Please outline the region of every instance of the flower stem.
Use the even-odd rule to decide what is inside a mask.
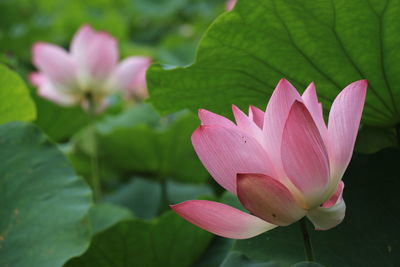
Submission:
[[[311,242],[310,236],[308,231],[306,217],[303,217],[300,221],[301,230],[303,235],[304,245],[305,252],[306,258],[307,261],[311,261],[311,262],[315,261],[315,258]]]
[[[91,162],[91,181],[90,181],[93,192],[93,198],[95,203],[98,203],[101,199],[102,196],[101,189],[99,172],[98,149],[98,145],[96,133],[96,123],[97,109],[96,104],[93,97],[88,97],[89,107],[88,112],[90,116],[90,128],[92,144],[92,152],[90,156]]]
[[[160,180],[161,188],[161,202],[159,210],[159,214],[161,214],[169,209],[168,202],[168,196],[167,183],[165,178],[161,178]]]

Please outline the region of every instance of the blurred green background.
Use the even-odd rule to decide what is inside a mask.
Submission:
[[[118,39],[120,45],[122,58],[134,54],[141,54],[150,55],[157,61],[170,65],[185,65],[192,62],[198,40],[215,17],[224,11],[225,5],[224,0],[93,0],[83,1],[71,0],[0,0],[0,7],[1,12],[0,21],[0,44],[2,60],[14,67],[26,65],[30,60],[30,46],[37,41],[51,42],[67,47],[72,36],[81,25],[86,23],[91,24],[96,30],[105,30]]]

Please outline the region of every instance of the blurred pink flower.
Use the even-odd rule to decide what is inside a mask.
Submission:
[[[127,58],[118,64],[118,52],[117,41],[106,32],[96,32],[88,25],[84,25],[78,31],[73,38],[69,53],[62,48],[52,44],[44,43],[35,43],[32,48],[33,64],[38,68],[39,72],[31,73],[29,78],[32,84],[38,87],[38,94],[44,98],[48,99],[62,105],[68,106],[80,103],[84,106],[88,105],[88,95],[91,95],[99,107],[105,107],[107,96],[117,91],[122,91],[124,94],[146,96],[146,86],[145,73],[151,62],[148,57],[136,56]]]
[[[231,11],[234,7],[236,4],[237,0],[228,0],[226,3],[226,9],[227,11]]]
[[[348,85],[336,98],[331,108],[328,126],[324,122],[322,106],[318,101],[314,84],[310,84],[301,97],[297,91],[288,81],[282,79],[277,86],[268,104],[265,113],[254,106],[250,106],[248,116],[233,105],[233,112],[236,124],[226,118],[205,110],[199,110],[199,118],[203,124],[192,134],[192,143],[201,161],[216,181],[224,188],[237,196],[241,203],[251,214],[246,213],[224,204],[205,200],[191,200],[172,206],[173,210],[190,222],[217,235],[237,239],[249,238],[279,226],[286,226],[306,216],[311,220],[318,231],[332,228],[341,222],[345,215],[345,204],[342,197],[344,184],[341,180],[352,154],[365,100],[367,81],[361,80]]]

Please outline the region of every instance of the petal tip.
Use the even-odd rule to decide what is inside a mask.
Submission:
[[[283,87],[287,88],[285,87],[291,87],[295,88],[294,87],[286,78],[281,78],[283,79],[280,79],[277,85],[277,88]]]
[[[40,86],[40,74],[37,72],[33,72],[29,73],[28,79],[31,84],[35,86]]]
[[[314,82],[312,82],[308,85],[307,89],[311,90],[315,92],[316,91],[316,87]]]
[[[88,23],[86,23],[82,24],[79,28],[78,31],[84,30],[88,31],[92,31],[93,32],[94,30],[92,26]]]
[[[182,216],[182,208],[184,208],[185,204],[187,201],[179,203],[176,204],[172,204],[168,206],[174,211],[174,212],[180,216]]]
[[[99,37],[116,44],[117,42],[116,38],[115,38],[109,33],[103,30],[98,32],[97,33]]]
[[[359,80],[352,83],[350,84],[354,86],[360,87],[365,90],[366,90],[366,89],[368,86],[368,80],[366,79],[362,79],[364,80]]]
[[[32,47],[32,54],[34,55],[38,53],[38,49],[39,51],[42,47],[46,45],[46,43],[42,42],[37,42],[33,44]]]
[[[281,83],[288,83],[288,80],[284,78],[281,78],[278,83],[278,84]]]
[[[175,204],[170,204],[169,207],[173,210],[178,213],[180,208],[181,208],[190,202],[196,202],[196,200],[189,200]]]
[[[285,92],[292,91],[296,91],[297,95],[298,94],[296,89],[287,79],[283,78],[278,82],[278,83],[274,91],[275,94],[275,91],[281,91],[281,90]]]
[[[232,111],[234,114],[234,115],[239,112],[241,112],[241,110],[234,104],[231,105]]]
[[[201,120],[210,113],[210,111],[200,108],[202,109],[198,109],[198,116],[200,120]]]
[[[178,207],[177,206],[183,203],[179,203],[177,204],[170,204],[169,206],[172,210],[176,211],[176,210]]]

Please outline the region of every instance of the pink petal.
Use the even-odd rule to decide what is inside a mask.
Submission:
[[[326,230],[330,229],[334,227],[342,222],[345,216],[346,206],[344,201],[342,195],[344,184],[340,183],[334,195],[320,207],[312,209],[308,212],[307,217],[312,221],[314,225],[316,230]]]
[[[349,85],[338,95],[332,105],[329,117],[328,129],[329,141],[329,153],[332,173],[336,180],[334,184],[337,184],[337,180],[340,180],[351,158],[356,138],[358,131],[365,99],[367,86],[367,80],[360,80]]]
[[[237,173],[260,173],[275,176],[267,155],[259,143],[252,137],[240,131],[233,128],[227,128],[216,125],[209,125],[207,126],[201,126],[192,134],[192,142],[196,152],[203,164],[216,181],[223,187],[234,194],[236,194],[236,177]]]
[[[28,77],[31,84],[37,87],[44,83],[45,81],[45,76],[42,74],[38,72],[33,72],[29,74],[29,77]]]
[[[86,52],[81,49],[86,46],[94,37],[96,33],[95,32],[90,25],[86,24],[82,26],[81,26],[76,33],[73,38],[71,43],[70,48],[71,53],[75,56],[79,56],[77,55],[84,52]]]
[[[303,101],[308,110],[312,116],[317,127],[320,132],[322,139],[325,141],[327,137],[327,129],[326,125],[324,121],[322,107],[320,103],[318,101],[315,87],[314,83],[311,83],[304,92],[302,96]]]
[[[43,43],[37,43],[32,46],[33,63],[37,68],[53,82],[59,84],[66,85],[70,85],[74,84],[76,80],[75,77],[75,67],[74,63],[72,59],[65,50],[57,46],[51,44]]]
[[[88,24],[79,29],[73,39],[71,46],[71,52],[78,64],[80,71],[80,79],[84,86],[89,86],[88,82],[98,82],[98,80],[104,81],[111,75],[116,65],[118,58],[118,52],[117,43],[115,39],[105,32],[95,32]]]
[[[151,59],[147,57],[136,56],[127,58],[120,63],[117,67],[114,73],[113,78],[119,89],[124,90],[130,94],[133,94],[141,96],[146,96],[146,74],[147,70],[151,63]]]
[[[264,112],[259,109],[258,108],[254,106],[250,106],[249,109],[249,118],[254,121],[259,128],[262,129],[263,129],[264,117]]]
[[[36,73],[30,75],[30,79],[33,84],[37,83],[38,89],[38,95],[55,103],[64,106],[70,106],[74,105],[78,103],[80,99],[79,96],[75,96],[71,94],[68,94],[54,87],[50,81],[43,75]]]
[[[253,137],[261,144],[263,143],[263,135],[261,129],[255,124],[253,120],[252,120],[243,113],[239,108],[234,105],[232,105],[232,109],[236,122],[237,126],[243,131],[247,133]]]
[[[339,185],[338,185],[336,190],[334,194],[326,201],[322,204],[322,207],[325,208],[329,208],[333,206],[339,202],[342,198],[344,186],[344,182],[342,181],[340,181]]]
[[[319,206],[323,202],[322,198],[326,191],[330,178],[329,162],[327,152],[324,143],[318,130],[309,112],[303,103],[296,101],[292,106],[287,119],[283,133],[282,148],[282,159],[284,168],[286,173],[294,185],[300,190],[304,197],[306,202],[310,207]]]
[[[245,208],[255,215],[275,225],[286,226],[302,218],[306,213],[304,209],[300,208],[289,190],[277,180],[265,175],[259,174],[238,174],[237,187],[238,197]]]
[[[198,115],[202,125],[219,125],[228,128],[234,128],[236,129],[237,127],[233,122],[226,118],[217,114],[211,112],[204,109],[199,109],[198,111]]]
[[[234,7],[236,4],[236,0],[227,0],[226,5],[226,9],[227,11],[231,11]]]
[[[175,211],[175,212],[185,219],[199,227],[205,230],[224,237],[236,239],[243,239],[250,238],[277,227],[256,217],[224,204],[216,202],[204,200],[190,200],[170,207]]]
[[[283,170],[281,156],[281,150],[282,136],[284,125],[286,121],[290,109],[295,100],[302,100],[296,89],[285,79],[281,79],[273,93],[270,99],[265,112],[263,132],[264,132],[265,147],[271,160],[278,171],[278,172],[283,173]]]

